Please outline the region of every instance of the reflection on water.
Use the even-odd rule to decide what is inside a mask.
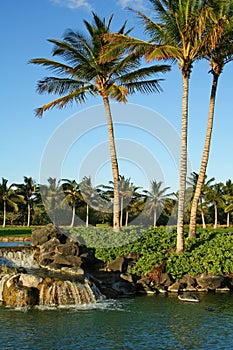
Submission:
[[[138,297],[134,299],[122,299],[115,301],[108,300],[92,305],[84,305],[80,308],[67,310],[57,309],[36,309],[25,312],[0,307],[0,334],[1,340],[0,349],[96,349],[100,350],[111,349],[205,349],[232,349],[233,339],[232,329],[233,319],[233,294],[202,294],[200,303],[186,303],[178,300],[176,295],[172,296],[166,296],[160,295],[156,296]]]

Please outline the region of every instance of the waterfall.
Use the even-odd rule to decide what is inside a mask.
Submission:
[[[0,247],[0,265],[4,265],[12,267],[17,267],[34,268],[38,267],[38,265],[35,260],[34,257],[34,250],[32,247],[28,246],[20,247],[21,246],[17,247]]]
[[[90,283],[88,280],[83,283],[79,281],[61,280],[55,279],[52,282],[48,283],[45,280],[41,287],[39,297],[39,306],[76,306],[84,304],[94,303],[99,300],[103,299],[103,296],[95,285]]]
[[[7,306],[16,307],[40,306],[41,307],[79,307],[80,305],[93,304],[105,298],[104,297],[99,290],[93,283],[86,279],[82,281],[76,280],[68,280],[63,278],[51,277],[42,277],[27,273],[2,273],[0,276],[0,301]]]

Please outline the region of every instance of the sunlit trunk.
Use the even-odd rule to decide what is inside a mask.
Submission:
[[[4,199],[4,204],[3,219],[3,225],[1,226],[5,227],[6,223],[6,202]]]
[[[127,209],[126,212],[125,224],[126,228],[128,225],[128,221],[129,213]]]
[[[153,213],[153,227],[156,227],[157,217],[156,212],[156,208],[154,208]]]
[[[202,226],[205,230],[206,227],[205,220],[204,212],[202,208],[201,209],[201,214],[202,222]]]
[[[215,105],[216,97],[217,86],[219,75],[214,74],[213,77],[212,87],[211,91],[209,107],[208,120],[206,134],[205,142],[203,151],[202,158],[199,175],[192,204],[190,219],[189,238],[196,238],[196,222],[198,203],[201,193],[205,178],[207,165],[208,163],[210,148],[212,131],[213,127],[213,122]]]
[[[75,212],[75,205],[73,205],[72,210],[72,218],[71,222],[70,227],[74,227]]]
[[[227,215],[227,227],[230,227],[230,212],[228,212]]]
[[[30,203],[28,203],[27,208],[27,213],[28,211],[27,216],[27,227],[31,226],[30,225],[30,221],[31,211]]]
[[[217,228],[218,218],[218,211],[217,206],[214,202],[214,211],[215,217],[214,228],[216,229]]]
[[[119,191],[118,186],[119,176],[118,163],[117,159],[115,143],[114,136],[113,125],[111,112],[108,98],[107,97],[103,97],[103,98],[106,114],[108,128],[108,132],[110,148],[110,154],[112,167],[112,171],[114,187],[114,192],[113,213],[113,228],[115,232],[119,232],[120,230],[119,209]]]
[[[121,204],[120,213],[120,227],[124,226],[123,225],[123,214],[124,200],[123,196],[121,196],[121,201],[120,199]]]
[[[180,163],[180,171],[179,194],[178,208],[177,229],[177,249],[176,249],[178,253],[182,253],[184,249],[184,223],[185,201],[186,180],[187,172],[187,137],[188,115],[188,104],[189,82],[189,76],[184,74],[183,75],[183,86],[182,109],[182,121],[181,140]]]

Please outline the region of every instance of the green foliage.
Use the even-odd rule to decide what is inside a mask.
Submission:
[[[166,261],[164,270],[168,273],[175,279],[181,278],[186,273],[196,276],[202,273],[211,273],[219,275],[225,275],[233,272],[233,234],[227,229],[221,229],[216,233],[212,230],[200,230],[197,234],[197,238],[193,239],[185,238],[185,252],[181,254],[176,253],[176,230],[173,228],[151,228],[147,230],[137,227],[133,227],[129,227],[116,234],[111,229],[105,228],[87,228],[83,227],[70,230],[72,234],[81,237],[89,247],[95,247],[95,256],[105,262],[113,260],[123,255],[133,252],[139,254],[139,258],[132,268],[132,273],[137,275],[146,274]],[[124,244],[125,240],[129,243]]]

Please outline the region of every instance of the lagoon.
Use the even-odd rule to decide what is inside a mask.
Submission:
[[[233,296],[230,292],[225,294],[209,293],[198,294],[201,303],[188,303],[178,300],[177,294],[146,296],[140,296],[130,299],[105,300],[98,303],[69,309],[22,309],[0,308],[0,349],[53,349],[104,350],[159,349],[209,349],[230,350],[233,346],[233,335],[232,331],[233,317]]]

